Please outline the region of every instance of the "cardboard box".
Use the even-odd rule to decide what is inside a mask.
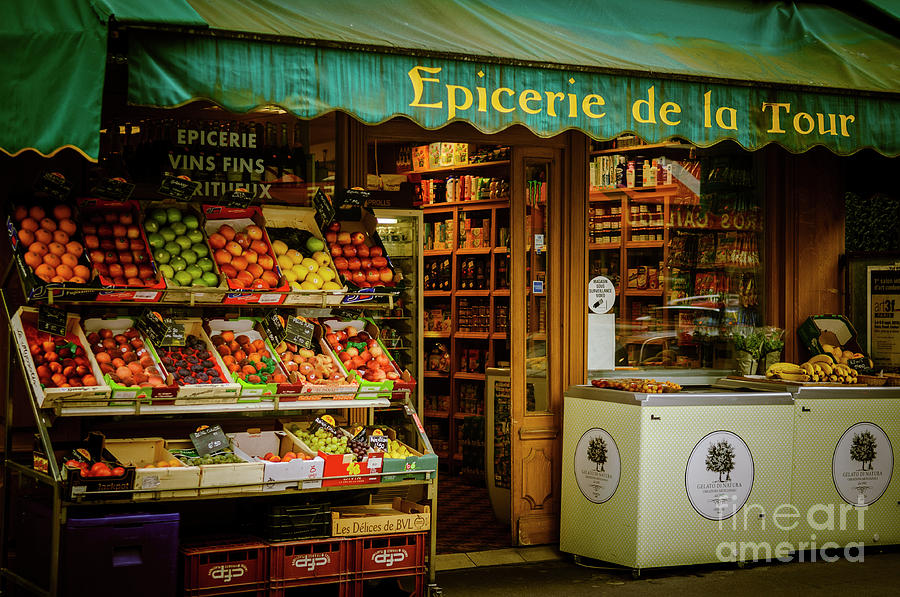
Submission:
[[[135,493],[133,499],[156,499],[172,497],[188,497],[197,495],[201,474],[200,467],[184,465],[165,449],[165,440],[161,438],[137,438],[135,439],[106,439],[106,447],[122,464],[136,468],[133,488],[141,490],[157,489],[159,491]],[[179,463],[175,466],[158,467],[154,465],[162,461]]]
[[[94,215],[114,213],[120,216],[130,216],[133,223],[137,225],[140,232],[140,240],[147,255],[148,263],[153,269],[155,276],[155,283],[143,287],[125,286],[117,286],[111,278],[94,273],[103,289],[99,290],[95,300],[113,302],[125,301],[146,302],[157,302],[162,299],[166,286],[165,281],[159,272],[155,262],[141,222],[140,210],[138,202],[134,200],[122,201],[89,198],[78,200],[80,216],[82,223]],[[85,252],[90,253],[86,246]]]
[[[31,355],[28,339],[26,335],[26,328],[37,329],[38,308],[20,307],[10,320],[10,325],[23,367],[26,380],[30,385],[38,407],[45,408],[56,406],[107,406],[111,390],[109,386],[103,385],[61,388],[43,388],[40,381],[34,361]],[[93,375],[99,383],[103,376],[81,329],[79,315],[68,313],[65,333],[75,338],[85,351]]]
[[[295,436],[284,431],[261,431],[257,429],[251,429],[246,432],[228,434],[235,446],[250,456],[255,461],[264,462],[264,482],[263,491],[281,491],[294,488],[307,489],[322,487],[322,477],[324,473],[324,459],[317,456],[309,460],[297,458],[287,462],[271,462],[262,460],[263,456],[270,452],[282,457],[288,452],[308,454],[303,447],[296,443]]]
[[[108,373],[103,374],[104,383],[111,389],[109,406],[133,405],[136,400],[146,403],[150,402],[151,396],[160,399],[175,398],[178,387],[171,382],[171,377],[165,375],[165,371],[154,348],[141,333],[139,337],[143,342],[147,352],[162,375],[166,377],[169,385],[156,387],[124,386],[113,381]],[[114,335],[122,334],[127,330],[134,327],[134,320],[127,317],[109,319],[91,318],[83,320],[81,324],[85,336],[104,328],[112,331]]]
[[[857,332],[850,322],[843,315],[816,315],[808,318],[798,329],[798,335],[802,343],[812,355],[821,354],[826,352],[822,345],[838,347],[845,351],[863,355],[863,357],[853,358],[847,358],[846,365],[862,373],[869,373],[873,371],[872,362],[867,354],[859,345]],[[836,358],[835,354],[831,355]]]
[[[232,403],[237,401],[242,388],[240,384],[231,382],[216,384],[195,384],[178,386],[176,394],[175,404],[199,404]],[[188,318],[175,321],[184,326],[185,336],[192,335],[196,336],[202,340],[221,374],[223,380],[229,379],[229,373],[217,351],[204,330],[203,321],[199,318]],[[165,348],[154,347],[161,360],[165,352]]]
[[[324,232],[318,228],[315,218],[315,212],[313,208],[303,207],[263,206],[262,212],[270,239],[287,241],[274,229],[283,228],[290,228],[308,232],[317,238],[324,239]],[[293,292],[287,295],[284,302],[285,305],[338,305],[343,299],[348,287],[344,286],[338,290],[305,290],[301,292]],[[294,246],[288,242],[289,248],[299,250],[305,257],[312,256],[305,246]],[[334,281],[340,284],[341,281],[333,264],[329,263],[327,267],[334,273]],[[329,251],[326,244],[325,251]]]
[[[110,468],[121,467],[125,470],[120,476],[94,477],[82,477],[80,469],[61,465],[60,472],[62,477],[63,493],[65,499],[72,500],[97,498],[101,500],[118,499],[132,499],[133,493],[127,490],[133,489],[135,469],[118,461],[115,456],[106,449],[106,440],[102,433],[96,432],[90,432],[82,444],[78,447],[78,451],[86,452],[92,462],[105,462]],[[123,491],[115,494],[97,493],[107,491]],[[48,457],[56,457],[55,454]]]
[[[208,334],[210,339],[224,331],[232,331],[236,335],[246,335],[251,341],[262,340],[276,364],[276,372],[288,377],[276,352],[266,336],[261,333],[258,328],[258,318],[240,318],[231,320],[217,319],[208,320],[204,322],[204,329]],[[241,379],[229,370],[223,359],[222,367],[231,380],[242,387],[237,402],[260,402],[262,398],[279,392],[279,384],[275,382],[270,382],[254,384]]]
[[[337,537],[344,536],[358,536],[381,535],[429,531],[431,527],[431,516],[430,507],[398,498],[394,498],[393,504],[384,504],[349,507],[338,507],[332,509],[332,535]]]
[[[199,495],[215,495],[237,493],[249,493],[260,492],[262,488],[264,469],[263,462],[254,460],[239,448],[231,445],[233,453],[245,462],[239,463],[201,465],[200,487]],[[167,449],[194,449],[193,443],[189,440],[166,440],[165,445]]]
[[[217,231],[222,225],[227,224],[239,232],[251,225],[256,225],[263,229],[263,240],[268,248],[268,253],[275,263],[273,270],[278,276],[280,284],[269,292],[242,289],[235,281],[224,276],[227,286],[236,292],[227,293],[223,301],[226,304],[257,304],[275,305],[283,303],[287,293],[290,289],[279,267],[267,233],[265,220],[260,209],[256,207],[252,207],[244,209],[223,207],[212,205],[204,205],[203,210],[205,217],[204,227],[207,237]],[[211,254],[215,251],[210,246]]]
[[[381,473],[398,473],[394,475],[382,475],[381,480],[382,484],[405,480],[418,479],[431,479],[437,475],[438,465],[438,457],[435,453],[424,454],[402,442],[400,442],[412,455],[404,458],[391,458],[386,452]],[[397,440],[396,433],[393,429],[388,428],[385,434],[392,441]],[[429,473],[416,471],[434,471]]]
[[[413,148],[412,157],[412,161],[413,171],[418,172],[428,170],[430,169],[429,148],[428,144],[421,146],[417,146]]]

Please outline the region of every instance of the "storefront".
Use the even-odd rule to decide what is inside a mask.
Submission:
[[[900,147],[897,131],[896,39],[873,23],[874,3],[854,19],[831,6],[792,4],[735,8],[729,4],[633,3],[599,19],[548,3],[521,13],[495,6],[331,3],[324,8],[196,0],[158,4],[158,14],[132,15],[127,7],[106,1],[103,14],[58,12],[61,23],[82,22],[83,35],[44,38],[53,51],[41,67],[66,76],[24,80],[19,105],[40,98],[10,126],[0,146],[14,156],[30,147],[47,156],[69,146],[113,175],[126,171],[150,197],[162,174],[187,174],[202,183],[198,196],[217,199],[242,184],[259,204],[306,204],[319,187],[338,195],[348,187],[380,187],[380,206],[403,203],[408,188],[390,191],[402,182],[418,190],[421,207],[400,246],[420,237],[403,270],[416,276],[417,291],[404,299],[411,352],[408,367],[418,382],[418,410],[444,471],[486,476],[498,512],[509,511],[511,545],[557,542],[565,468],[563,396],[567,389],[597,377],[630,376],[693,380],[705,386],[735,369],[737,330],[770,326],[783,330],[783,360],[799,363],[807,357],[794,332],[810,315],[845,312],[848,299],[838,261],[844,250],[844,192],[883,193]],[[154,165],[137,181],[133,164],[150,154]],[[82,161],[73,178],[87,191],[89,167]],[[32,155],[27,151],[6,165],[7,177]],[[266,141],[265,148],[248,145],[251,133]],[[77,68],[65,60],[72,55],[84,58]]]

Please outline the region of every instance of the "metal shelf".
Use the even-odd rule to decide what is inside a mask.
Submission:
[[[239,413],[244,414],[266,412],[276,413],[290,411],[343,408],[370,408],[390,406],[390,400],[386,398],[366,399],[355,399],[349,398],[334,400],[302,400],[287,402],[266,401],[255,403],[239,403],[188,405],[143,405],[138,403],[130,406],[64,407],[57,409],[57,416],[67,417],[76,416],[173,415],[193,413]]]

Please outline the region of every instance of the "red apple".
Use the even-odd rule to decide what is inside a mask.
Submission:
[[[253,239],[250,245],[250,249],[260,254],[260,255],[268,253],[268,246],[265,241],[258,239]]]
[[[352,258],[357,256],[357,251],[355,246],[351,245],[346,245],[342,247],[344,257]]]
[[[133,215],[130,213],[123,213],[119,215],[119,223],[127,226],[133,224]]]
[[[274,271],[270,270],[265,270],[262,274],[260,278],[267,283],[270,288],[275,288],[279,286],[279,277]]]
[[[358,231],[351,234],[351,243],[355,245],[360,245],[364,243],[366,239],[365,232]]]
[[[243,249],[248,249],[252,241],[248,235],[242,232],[240,233],[236,233],[234,237],[232,242],[236,243]]]
[[[329,224],[328,229],[329,231],[336,232],[336,233],[340,231],[341,226],[340,222],[336,221],[334,221]]]
[[[337,242],[342,245],[346,245],[351,244],[351,236],[349,232],[340,232],[337,238]]]
[[[325,239],[327,243],[332,244],[336,242],[337,240],[337,233],[335,232],[330,231],[325,234]]]
[[[217,232],[225,238],[226,242],[233,240],[236,234],[235,230],[229,225],[225,224],[220,227]]]
[[[374,258],[375,257],[379,257],[383,255],[383,249],[380,247],[374,246],[370,248],[370,256]]]
[[[129,240],[129,250],[133,251],[140,250],[144,249],[144,244],[141,238],[134,238]]]
[[[366,244],[361,244],[357,246],[357,255],[361,258],[370,257],[370,249]]]
[[[389,268],[385,267],[379,270],[379,275],[382,282],[386,283],[390,283],[393,279],[393,272]]]
[[[104,263],[100,263],[94,262],[93,266],[99,275],[105,276],[109,276],[108,266]]]
[[[235,278],[238,273],[237,269],[229,263],[224,264],[220,265],[220,270],[226,277],[231,278]]]
[[[132,286],[143,286],[144,282],[140,279],[136,277],[128,277],[126,280],[127,285]]]
[[[121,251],[129,249],[129,240],[123,236],[121,237],[116,237],[114,241],[114,246],[116,250]]]
[[[86,234],[84,239],[85,241],[85,246],[89,249],[95,249],[99,248],[100,244],[100,240],[96,235],[90,234]]]
[[[330,250],[331,256],[335,258],[343,255],[343,251],[340,245],[335,244],[331,246]]]
[[[367,282],[372,283],[377,282],[375,281],[380,281],[380,275],[378,270],[372,269],[368,269],[366,272],[366,278]]]
[[[371,258],[372,264],[375,267],[382,268],[386,267],[388,262],[386,258],[382,256],[376,256]]]
[[[213,255],[215,262],[220,265],[227,264],[232,260],[232,254],[224,248],[216,249]]]
[[[230,241],[225,245],[225,250],[233,256],[235,257],[240,255],[243,253],[243,249],[240,244],[234,241]]]
[[[372,260],[368,258],[362,258],[360,259],[361,263],[361,267],[363,270],[367,270],[372,268],[373,264]]]
[[[352,273],[351,277],[351,281],[358,286],[364,286],[366,283],[366,275],[361,271],[357,270]]]
[[[112,235],[117,238],[127,237],[127,227],[123,225],[119,224],[115,224],[112,228]]]
[[[353,257],[348,260],[348,269],[352,271],[356,271],[361,269],[361,263],[359,259],[355,257]]]
[[[134,225],[129,225],[126,230],[126,236],[130,239],[136,239],[140,238],[140,229]]]
[[[154,277],[154,273],[153,268],[149,265],[138,265],[138,277],[145,279]]]
[[[225,248],[227,241],[223,235],[217,232],[210,235],[209,238],[209,245],[213,250]]]
[[[112,239],[108,238],[104,238],[100,240],[100,248],[105,251],[111,251],[115,249],[115,243]]]
[[[274,261],[272,257],[266,253],[258,255],[257,262],[264,270],[273,270],[275,265]]]
[[[90,261],[94,264],[101,264],[105,262],[105,253],[100,250],[90,250],[89,257]]]
[[[124,270],[123,266],[117,263],[111,263],[109,266],[109,275],[114,278],[123,277],[124,275]]]
[[[349,269],[349,263],[347,259],[339,256],[335,258],[333,262],[336,269],[339,270],[345,270]]]
[[[249,286],[250,289],[257,290],[267,290],[271,288],[266,281],[262,279],[255,279]]]
[[[118,262],[123,264],[128,263],[133,263],[133,256],[130,252],[126,251],[120,251],[117,256]]]

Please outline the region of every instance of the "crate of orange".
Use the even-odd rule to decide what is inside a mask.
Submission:
[[[234,381],[240,384],[242,389],[239,402],[257,402],[279,392],[279,384],[288,383],[288,376],[269,341],[260,333],[257,318],[241,318],[229,320],[217,319],[205,321],[206,331]]]
[[[84,248],[79,225],[72,207],[63,203],[34,201],[15,205],[7,221],[7,228],[14,257],[26,297],[30,300],[45,299],[52,294],[53,298],[73,298],[91,301],[97,294],[97,287],[91,284],[92,273]]]

